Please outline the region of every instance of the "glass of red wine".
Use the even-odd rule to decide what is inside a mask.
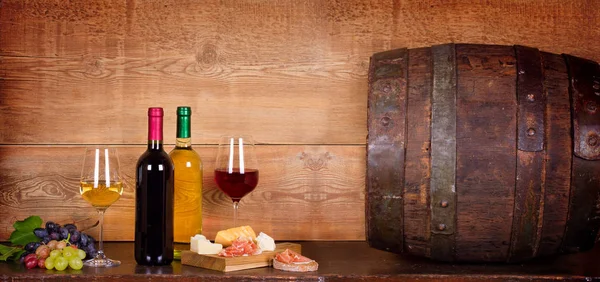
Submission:
[[[215,181],[219,189],[229,196],[233,202],[234,214],[234,227],[237,227],[238,206],[243,197],[254,190],[258,183],[259,175],[258,164],[255,153],[255,144],[252,136],[242,136],[232,135],[230,136],[222,136],[219,143],[217,154],[215,169]]]

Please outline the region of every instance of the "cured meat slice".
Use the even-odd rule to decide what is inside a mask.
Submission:
[[[318,263],[315,261],[299,254],[291,250],[287,249],[285,251],[277,254],[273,260],[273,267],[280,270],[298,272],[303,272],[316,271],[318,268]]]
[[[312,261],[312,260],[293,251],[288,249],[284,250],[286,251],[277,254],[275,258],[276,259],[281,262],[286,263],[308,262]]]
[[[218,255],[224,257],[237,257],[247,255],[254,255],[259,254],[262,252],[250,237],[241,236],[232,242],[232,245],[222,250]]]

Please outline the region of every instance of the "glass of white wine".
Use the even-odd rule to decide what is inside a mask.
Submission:
[[[84,262],[84,265],[94,267],[111,267],[120,265],[120,261],[110,259],[106,257],[103,251],[103,219],[106,209],[119,199],[123,191],[123,184],[119,168],[119,161],[116,148],[99,146],[86,148],[81,175],[80,184],[80,193],[85,200],[95,207],[99,214],[100,220],[99,245],[97,255],[93,258]]]

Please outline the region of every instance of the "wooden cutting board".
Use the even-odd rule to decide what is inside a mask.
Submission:
[[[266,251],[258,255],[227,258],[216,255],[201,255],[191,251],[182,251],[181,256],[181,264],[226,272],[255,268],[264,267],[272,265],[272,260],[277,253],[284,251],[288,249],[301,254],[301,244],[282,242],[284,243],[277,243],[275,251]]]

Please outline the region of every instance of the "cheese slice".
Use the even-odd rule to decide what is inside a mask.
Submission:
[[[203,241],[207,241],[206,237],[202,235],[198,234],[190,238],[190,250],[194,252],[197,252],[198,250],[198,246],[199,242]]]
[[[218,254],[223,248],[224,247],[220,244],[212,243],[211,242],[207,240],[208,241],[200,241],[198,244],[198,248],[197,253],[200,254]]]
[[[218,254],[223,248],[224,247],[220,244],[214,244],[207,240],[205,236],[201,235],[196,235],[193,237],[191,237],[190,244],[190,250],[199,254]]]
[[[261,231],[256,239],[256,240],[258,247],[263,251],[274,251],[276,247],[275,243],[273,238],[262,232]]]
[[[222,230],[218,232],[215,239],[215,243],[221,244],[225,247],[230,246],[234,240],[242,236],[250,238],[254,241],[256,240],[256,235],[253,229],[249,226],[240,226],[242,227],[231,228],[226,230]]]

